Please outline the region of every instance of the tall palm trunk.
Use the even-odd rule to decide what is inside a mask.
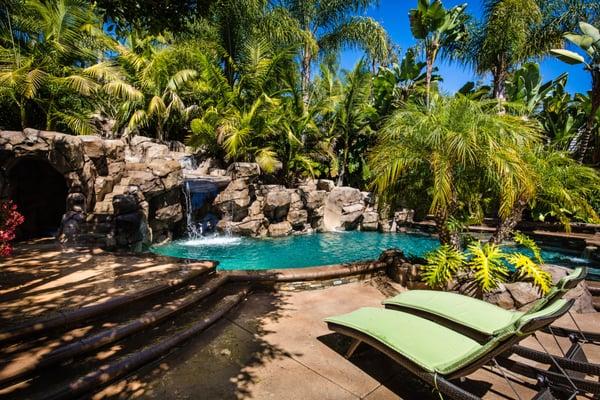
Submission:
[[[504,218],[500,218],[497,225],[496,230],[489,240],[490,243],[498,245],[502,243],[506,239],[507,239],[514,230],[517,224],[522,220],[522,216],[524,211],[527,206],[527,200],[520,198],[513,207],[510,214]]]
[[[437,211],[434,216],[434,219],[438,233],[440,244],[444,245],[448,245],[452,247],[457,250],[461,250],[461,245],[460,236],[458,233],[451,230],[448,225],[448,212]]]
[[[579,154],[578,161],[583,162],[590,160],[594,163],[598,162],[600,157],[600,149],[598,137],[594,137],[594,127],[597,113],[600,108],[600,70],[593,69],[591,73],[592,77],[591,106],[589,115],[588,115],[581,141],[581,145],[579,149]],[[592,154],[590,154],[590,147],[594,147]],[[591,146],[593,142],[595,146]]]
[[[349,148],[348,142],[346,139],[344,146],[342,161],[340,167],[340,171],[338,177],[337,184],[336,184],[338,187],[343,186],[347,168],[348,158]]]
[[[501,102],[506,101],[506,81],[508,77],[508,71],[506,63],[503,54],[499,59],[496,65],[492,70],[493,78],[493,95],[495,99]]]
[[[431,42],[431,46],[427,46],[426,53],[426,105],[429,110],[430,105],[431,91],[431,84],[433,73],[433,68],[439,47],[439,43],[435,40]]]
[[[311,76],[311,66],[312,56],[308,44],[305,44],[302,60],[302,68],[301,72],[302,76],[301,84],[303,104],[306,112],[309,101],[309,88]]]
[[[26,127],[27,129],[27,113],[26,109],[25,104],[22,100],[21,102],[17,102],[19,109],[20,113],[21,127],[23,131]]]

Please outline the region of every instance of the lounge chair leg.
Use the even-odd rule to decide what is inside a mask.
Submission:
[[[345,355],[345,358],[348,359],[352,356],[358,347],[360,345],[361,341],[357,339],[353,339],[352,344],[351,342],[350,346]]]

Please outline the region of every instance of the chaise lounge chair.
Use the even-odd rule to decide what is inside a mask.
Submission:
[[[560,280],[547,295],[536,301],[528,312],[510,311],[481,300],[455,293],[429,290],[412,290],[400,294],[383,302],[386,308],[413,314],[439,323],[481,341],[491,338],[509,327],[525,315],[531,314],[560,299],[566,292],[579,284],[587,274],[587,268],[578,268]],[[600,377],[600,365],[589,363],[581,346],[582,342],[598,344],[600,337],[598,333],[584,332],[580,329],[574,330],[548,326],[544,330],[553,335],[568,337],[572,344],[566,351],[561,348],[562,356],[551,355],[546,351],[540,351],[522,346],[516,345],[506,354],[515,353],[522,357],[538,362],[552,365],[556,363],[569,372],[571,376],[581,378],[586,374]],[[537,378],[540,374],[565,384],[565,377],[529,367],[525,364],[509,360],[506,356],[497,358],[501,364],[530,377]],[[579,379],[577,383],[577,388],[600,395],[600,385],[596,382],[592,382]]]
[[[474,400],[480,398],[454,384],[451,380],[466,376],[492,361],[524,338],[549,325],[568,311],[574,301],[561,299],[548,304],[539,311],[522,315],[514,320],[512,324],[488,337],[484,340],[478,340],[448,327],[416,315],[400,311],[375,308],[362,308],[348,314],[325,319],[329,329],[354,339],[346,356],[350,357],[361,342],[367,343],[382,352],[443,394],[457,400]]]
[[[566,292],[575,287],[587,276],[587,268],[577,268],[570,274],[559,280],[545,296],[537,300],[527,312],[510,311],[484,301],[457,293],[431,290],[412,290],[401,293],[394,297],[383,301],[384,307],[419,315],[446,324],[452,325],[456,328],[476,336],[491,336],[505,329],[525,314],[536,312],[552,302],[561,298]],[[570,334],[580,334],[576,331],[569,331]]]

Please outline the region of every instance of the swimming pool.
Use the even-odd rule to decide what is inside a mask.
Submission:
[[[399,248],[408,256],[423,256],[440,244],[435,237],[414,234],[349,231],[347,232],[325,233],[291,236],[280,238],[260,238],[215,236],[180,240],[161,246],[154,247],[152,251],[158,254],[183,258],[218,261],[220,270],[259,270],[296,268],[344,263],[376,259],[384,249]],[[549,250],[543,250],[543,257],[547,263],[568,266],[590,265],[588,260],[572,254]],[[593,273],[600,279],[600,270],[596,269]]]

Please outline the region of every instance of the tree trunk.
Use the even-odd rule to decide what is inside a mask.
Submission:
[[[162,121],[161,123],[160,118],[159,116],[157,123],[157,136],[158,140],[162,142],[164,139],[164,135]]]
[[[338,180],[336,184],[337,187],[343,186],[346,170],[347,166],[348,150],[348,146],[346,142],[343,153],[342,162],[340,166],[340,172],[338,176]]]
[[[509,216],[504,219],[500,218],[497,225],[496,230],[489,240],[489,244],[490,243],[497,245],[501,244],[505,239],[509,237],[518,223],[522,220],[522,216],[524,211],[527,206],[527,202],[523,199],[519,199],[513,208]]]
[[[456,232],[452,232],[448,227],[447,220],[448,222],[448,217],[447,213],[436,212],[434,219],[438,233],[439,239],[441,245],[448,245],[452,247],[457,250],[461,250],[461,244],[460,235]]]
[[[24,102],[18,102],[18,106],[20,111],[20,115],[21,125],[22,130],[24,130],[26,127],[27,129],[27,114],[25,104]]]
[[[431,84],[433,72],[433,67],[435,60],[438,46],[437,42],[432,42],[430,49],[426,50],[426,105],[428,110],[430,107],[430,101],[431,95],[430,93],[431,89]]]
[[[593,69],[592,72],[592,88],[590,101],[591,103],[590,113],[588,116],[582,136],[581,141],[581,145],[579,149],[579,154],[578,161],[582,162],[582,163],[591,161],[593,163],[598,163],[600,156],[600,150],[599,141],[597,135],[594,135],[594,126],[596,122],[596,114],[600,107],[600,70]]]
[[[492,71],[493,77],[493,92],[494,98],[500,102],[504,102],[506,99],[506,81],[508,77],[508,73],[506,63],[503,56],[501,56]]]
[[[311,66],[312,56],[308,44],[305,44],[302,60],[302,72],[301,70],[302,78],[301,85],[303,102],[306,112],[309,101],[309,88],[311,76]]]

